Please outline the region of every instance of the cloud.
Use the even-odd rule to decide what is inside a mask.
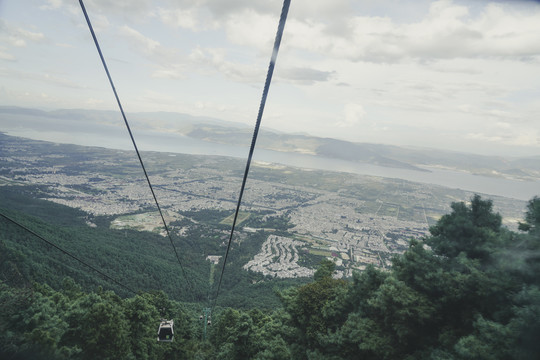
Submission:
[[[506,103],[503,102],[492,105],[488,104],[462,104],[457,107],[457,111],[467,115],[472,115],[479,119],[482,119],[486,121],[492,122],[490,129],[496,128],[506,130],[510,129],[510,123],[514,126],[511,130],[515,130],[519,124],[527,124],[529,118],[535,118],[535,115],[528,113],[522,109],[513,107]]]
[[[147,17],[154,5],[152,0],[117,0],[113,1],[107,0],[87,0],[88,4],[87,8],[94,8],[101,12],[109,14],[120,15],[124,17],[128,17],[132,20],[136,21]]]
[[[483,142],[490,143],[496,143],[502,145],[515,146],[519,146],[523,147],[527,146],[532,147],[540,147],[540,133],[537,131],[512,131],[509,133],[507,128],[506,131],[499,133],[486,133],[484,132],[468,133],[465,136],[466,139]]]
[[[495,123],[495,126],[499,128],[506,129],[511,129],[512,127],[512,125],[511,124],[507,122],[503,122],[499,121],[500,122]]]
[[[220,48],[204,48],[198,47],[193,50],[189,57],[189,59],[193,67],[197,66],[199,72],[204,72],[204,68],[216,71],[225,76],[229,79],[240,82],[245,82],[249,83],[254,82],[260,82],[264,80],[266,68],[252,64],[234,62],[227,60],[227,50]]]
[[[158,41],[144,35],[138,31],[126,25],[119,27],[119,34],[129,43],[132,50],[151,61],[154,68],[150,77],[156,78],[171,79],[184,79],[189,73],[189,66],[188,62],[180,56],[180,51],[174,48],[164,46]]]
[[[411,59],[419,60],[488,57],[506,57],[531,61],[540,59],[540,34],[537,30],[540,22],[540,6],[533,2],[526,6],[512,6],[506,3],[485,3],[475,4],[473,12],[470,3],[459,4],[451,0],[441,0],[433,2],[422,16],[424,3],[414,6],[418,13],[414,20],[394,19],[384,16],[361,16],[351,7],[359,5],[346,0],[300,0],[292,3],[284,38],[284,45],[299,50],[327,57],[352,61],[364,61],[393,63]],[[156,18],[169,27],[181,28],[196,32],[205,31],[224,31],[229,41],[236,45],[246,46],[267,52],[274,38],[282,2],[278,0],[261,1],[243,0],[216,1],[212,0],[162,0],[157,7],[152,0],[87,0],[89,11],[97,12],[92,18],[99,15],[120,16],[131,22],[144,22]],[[61,0],[50,0],[46,8],[58,9],[69,4]],[[393,4],[408,9],[413,5]]]
[[[0,18],[0,41],[4,43],[13,47],[26,47],[28,42],[39,43],[46,39],[43,33],[29,31],[20,27],[15,26]]]
[[[357,125],[362,121],[366,114],[366,112],[361,104],[349,103],[344,106],[344,115],[343,119],[336,124],[339,127],[351,127]]]
[[[69,14],[73,19],[77,18],[78,19],[81,13],[81,9],[79,4],[73,1],[69,0],[46,0],[46,4],[39,7],[42,11],[60,11]],[[95,7],[91,6],[92,10]]]
[[[157,8],[157,15],[162,22],[167,25],[176,28],[178,27],[192,30],[193,31],[197,31],[201,29],[201,23],[199,20],[200,15],[198,13],[197,9],[173,9]]]
[[[194,104],[197,109],[210,109],[218,112],[231,111],[235,111],[238,109],[234,106],[227,105],[221,104],[217,104],[213,102],[205,101],[198,101]]]
[[[292,68],[288,68],[280,69],[277,72],[278,78],[291,82],[298,84],[305,85],[312,85],[318,82],[325,82],[330,80],[335,73],[334,71],[322,71],[310,68],[304,67],[294,67]]]
[[[236,16],[240,13],[244,12],[248,8],[259,14],[269,14],[280,8],[282,1],[278,0],[259,1],[245,0],[232,0],[224,1],[204,0],[201,2],[206,7],[217,21],[221,22],[225,21],[232,16]]]
[[[3,60],[13,61],[16,60],[15,56],[8,52],[8,51],[5,47],[1,46],[0,47],[0,59]]]
[[[469,75],[477,75],[482,73],[481,70],[470,67],[461,66],[457,66],[453,63],[442,63],[440,61],[433,63],[427,65],[431,70],[443,73],[455,73]]]
[[[63,6],[64,5],[64,1],[62,0],[47,0],[46,2],[47,4],[40,6],[41,9],[46,10],[52,10],[57,9]]]
[[[227,51],[223,48],[199,47],[192,49],[190,55],[186,57],[182,57],[179,50],[171,47],[163,46],[160,42],[142,34],[142,33],[127,25],[119,26],[119,34],[128,41],[133,51],[138,53],[152,61],[156,69],[152,73],[152,77],[156,78],[179,79],[184,79],[190,72],[207,73],[217,72],[234,81],[243,82],[259,82],[263,80],[266,69],[266,64],[261,66],[259,61],[249,63],[233,61],[229,60]],[[316,77],[316,71],[313,71],[311,75]],[[303,80],[299,78],[295,81]]]
[[[110,24],[109,20],[106,15],[101,14],[97,13],[99,14],[92,14],[90,15],[92,26],[95,32],[99,34],[101,34],[105,32],[105,30],[109,28]],[[81,23],[85,29],[87,27],[86,23],[83,24]]]
[[[160,44],[160,42],[144,35],[138,31],[126,25],[119,27],[119,34],[128,41],[134,51],[139,53],[159,64],[169,63],[177,57],[177,51],[174,49],[166,47]]]
[[[75,46],[71,44],[63,43],[56,43],[55,46],[63,48],[75,48]]]
[[[487,3],[478,14],[473,15],[466,6],[456,4],[449,0],[440,0],[432,3],[428,12],[423,18],[415,22],[401,23],[386,17],[368,16],[349,16],[340,20],[348,31],[341,34],[329,31],[331,22],[339,19],[329,19],[330,23],[311,19],[303,20],[296,18],[292,19],[289,29],[289,42],[296,48],[336,58],[345,58],[353,61],[396,62],[411,58],[418,59],[434,59],[488,57],[507,57],[518,58],[540,55],[540,34],[537,30],[540,22],[540,7],[532,4],[527,11],[513,8],[504,4]]]
[[[277,15],[260,14],[253,9],[248,8],[241,11],[229,15],[223,26],[226,32],[228,40],[237,45],[249,46],[267,53],[272,46],[277,28]]]
[[[94,27],[96,31],[103,29],[103,25],[108,25],[107,17],[120,17],[125,21],[132,23],[139,23],[148,21],[152,16],[152,11],[155,6],[155,0],[117,0],[113,1],[107,0],[85,0],[84,4]],[[64,14],[68,14],[73,22],[86,26],[86,24],[81,24],[81,7],[77,1],[69,0],[46,0],[45,4],[39,7],[42,11],[58,11]],[[178,2],[175,6],[179,6]]]
[[[186,65],[181,64],[175,64],[177,65],[172,65],[158,68],[152,72],[151,76],[154,78],[158,78],[176,80],[185,79],[188,73]]]
[[[125,38],[130,41],[133,46],[141,51],[146,54],[151,54],[157,50],[161,46],[159,42],[143,35],[136,30],[126,25],[119,27],[119,33]]]
[[[61,87],[69,88],[74,89],[79,89],[83,87],[68,79],[58,76],[47,73],[33,73],[12,69],[0,68],[0,77],[10,78],[14,78],[20,80],[27,80],[43,82],[49,84]]]
[[[152,77],[170,79],[186,79],[190,74],[195,73],[211,76],[217,73],[233,81],[243,83],[261,83],[264,79],[266,73],[266,69],[264,65],[249,63],[234,62],[227,59],[227,50],[223,48],[209,48],[195,47],[187,57],[180,59],[179,57],[162,62],[152,74]]]
[[[539,2],[450,0],[438,1],[369,0],[360,2],[348,0],[292,0],[274,79],[280,86],[273,94],[265,119],[283,131],[307,129],[322,136],[359,137],[360,129],[370,130],[364,141],[394,141],[436,146],[452,138],[463,140],[468,133],[467,145],[496,149],[502,144],[521,141],[532,144],[538,143],[537,120],[539,112],[538,65],[540,61]],[[234,121],[253,120],[245,104],[258,104],[276,31],[282,0],[253,1],[246,0],[84,0],[102,45],[114,42],[119,46],[105,51],[109,60],[129,61],[114,77],[122,87],[130,86],[125,102],[141,109],[163,109],[215,116]],[[48,104],[56,93],[66,107],[92,106],[107,108],[114,100],[97,92],[89,77],[104,76],[89,69],[81,73],[81,68],[89,59],[95,62],[93,45],[77,2],[70,0],[40,0],[38,6],[4,16],[0,28],[0,56],[6,68],[0,74],[10,91],[36,92],[34,98],[44,103],[41,92],[49,95]],[[69,89],[78,85],[69,82],[81,76],[90,87],[75,92]],[[48,40],[51,45],[45,53],[39,44]],[[30,26],[24,22],[39,16]],[[16,60],[24,54],[25,62]],[[395,131],[384,131],[384,125]]]
[[[85,104],[93,108],[97,107],[96,106],[102,105],[106,102],[105,101],[101,99],[89,98],[87,100],[86,98]]]

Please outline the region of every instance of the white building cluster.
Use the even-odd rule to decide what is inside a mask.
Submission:
[[[299,257],[298,248],[306,245],[305,243],[285,237],[273,235],[269,235],[263,244],[260,252],[253,259],[242,267],[246,270],[262,273],[263,275],[282,278],[311,277],[314,273],[313,269],[303,267],[298,264]]]

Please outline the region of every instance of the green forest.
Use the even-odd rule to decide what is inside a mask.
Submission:
[[[183,255],[188,279],[183,278],[166,242],[160,235],[88,227],[84,222],[84,213],[12,192],[3,191],[0,210],[45,237],[78,254],[137,291],[133,294],[111,283],[4,219],[0,219],[0,358],[7,359],[419,359],[540,359],[540,197],[530,199],[518,232],[502,226],[502,217],[494,212],[492,202],[475,195],[469,203],[457,202],[451,205],[451,212],[441,217],[424,239],[411,239],[408,250],[393,258],[391,269],[382,270],[370,267],[348,279],[333,279],[334,263],[323,259],[312,279],[275,282],[241,270],[241,266],[258,250],[264,236],[260,233],[235,244],[225,276],[223,292],[211,315],[211,326],[200,320],[204,308],[210,307],[212,266],[200,254],[221,250],[200,237],[223,236],[218,220],[224,218],[211,213],[205,214],[217,222],[201,235],[193,234],[193,244],[187,244]],[[174,341],[170,343],[157,342],[157,331],[161,318],[174,319]],[[280,226],[288,227],[285,218]]]

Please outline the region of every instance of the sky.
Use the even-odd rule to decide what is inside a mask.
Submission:
[[[540,1],[437,0],[292,0],[262,123],[262,127],[289,133],[300,133],[351,141],[446,149],[480,154],[513,156],[540,155]],[[216,118],[251,125],[255,122],[282,5],[282,0],[85,0],[85,4],[125,111],[129,113],[164,111]],[[0,0],[0,105],[50,109],[84,109],[117,110],[116,102],[77,0]]]

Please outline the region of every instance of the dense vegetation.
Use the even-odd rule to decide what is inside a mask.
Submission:
[[[0,282],[0,357],[62,359],[69,358],[96,359],[434,359],[536,359],[540,357],[540,226],[540,197],[529,201],[525,218],[520,225],[520,232],[513,232],[501,226],[501,217],[492,211],[492,203],[475,196],[469,204],[453,203],[451,212],[443,217],[430,229],[431,235],[423,239],[412,240],[406,253],[394,258],[392,270],[382,271],[371,267],[347,280],[333,279],[334,263],[322,261],[312,282],[277,290],[281,305],[271,308],[251,302],[249,306],[216,308],[205,341],[199,316],[205,303],[171,300],[163,291],[147,291],[131,297],[119,297],[115,292],[98,287],[91,290],[77,283],[87,283],[79,272],[66,273],[62,284],[46,285],[48,274],[35,282],[36,273],[29,270],[22,249],[14,246],[14,237],[22,242],[23,235],[3,222],[1,236]],[[156,343],[156,330],[161,316],[175,319],[175,341],[171,343]],[[40,220],[40,230],[48,231],[47,223]],[[63,260],[67,267],[76,267]]]
[[[168,239],[155,233],[130,230],[116,230],[108,228],[113,216],[97,216],[90,219],[98,227],[90,227],[85,223],[89,216],[82,211],[34,198],[33,192],[38,191],[37,187],[27,186],[21,187],[0,187],[0,211],[28,227],[37,233],[113,277],[128,287],[137,291],[162,290],[175,300],[195,302],[207,299],[208,293],[216,290],[209,287],[210,276],[217,277],[218,271],[211,272],[211,263],[205,259],[207,255],[223,255],[231,227],[218,223],[231,212],[209,210],[187,213],[198,224],[185,220],[171,223],[171,226],[189,226],[188,233],[182,237],[172,235],[188,278],[184,278]],[[99,286],[111,290],[124,297],[131,295],[124,288],[104,279],[76,261],[64,255],[22,229],[0,218],[0,256],[17,268],[24,278],[41,283],[45,283],[58,290],[66,276],[73,278],[86,290],[92,290]],[[266,236],[263,232],[250,233],[249,240],[241,233],[236,236],[228,262],[227,275],[222,284],[221,302],[223,306],[274,308],[281,304],[274,290],[276,286],[283,288],[304,283],[305,279],[292,279],[278,284],[264,281],[264,276],[244,271],[241,267],[258,252]],[[286,220],[273,220],[273,225],[281,226],[285,229],[289,226]],[[255,223],[262,215],[254,214],[249,221]]]

